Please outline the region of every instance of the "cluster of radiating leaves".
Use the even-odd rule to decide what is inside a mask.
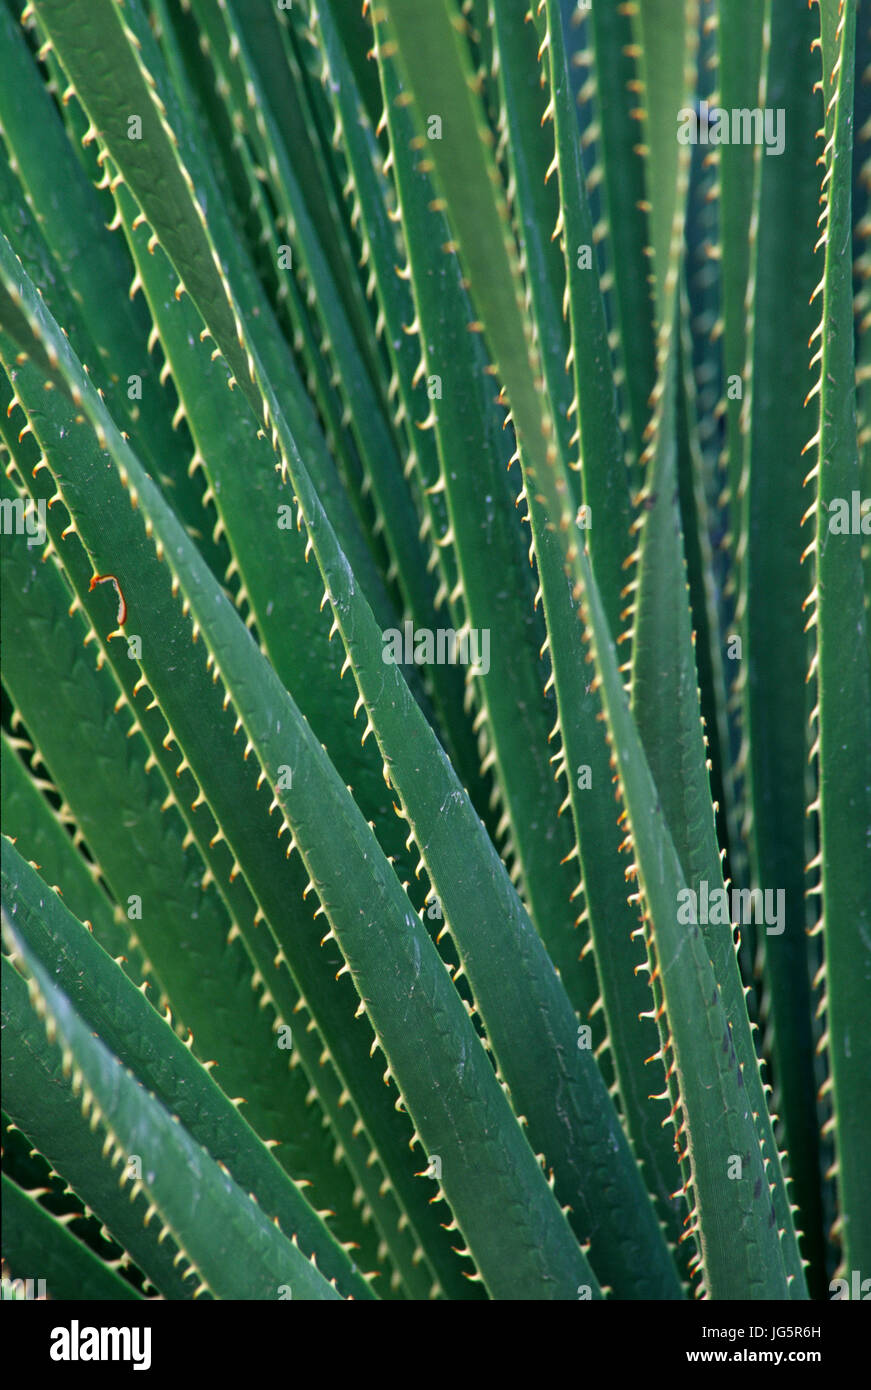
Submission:
[[[763,1298],[820,1296],[833,1270],[871,1263],[871,1203],[862,1180],[871,970],[871,694],[867,540],[829,530],[830,501],[868,490],[867,127],[860,84],[871,46],[851,0],[823,0],[797,23],[788,0],[637,0],[629,5],[542,0],[374,0],[362,14],[342,0],[38,0],[2,8],[0,303],[4,534],[3,901],[5,1256],[11,1275],[46,1274],[52,1297],[281,1298]],[[679,113],[699,102],[785,109],[785,151],[680,144]],[[679,903],[731,887],[785,890],[785,930],[681,920]],[[472,640],[478,665],[414,664],[384,662],[386,634],[449,629]]]

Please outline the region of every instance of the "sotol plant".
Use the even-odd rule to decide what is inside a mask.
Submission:
[[[535,0],[336,0],[35,0],[2,6],[0,336],[3,376],[3,775],[4,1271],[61,1298],[797,1299],[856,1293],[871,1274],[868,1087],[871,1070],[871,519],[871,335],[868,294],[869,16],[852,0]]]

